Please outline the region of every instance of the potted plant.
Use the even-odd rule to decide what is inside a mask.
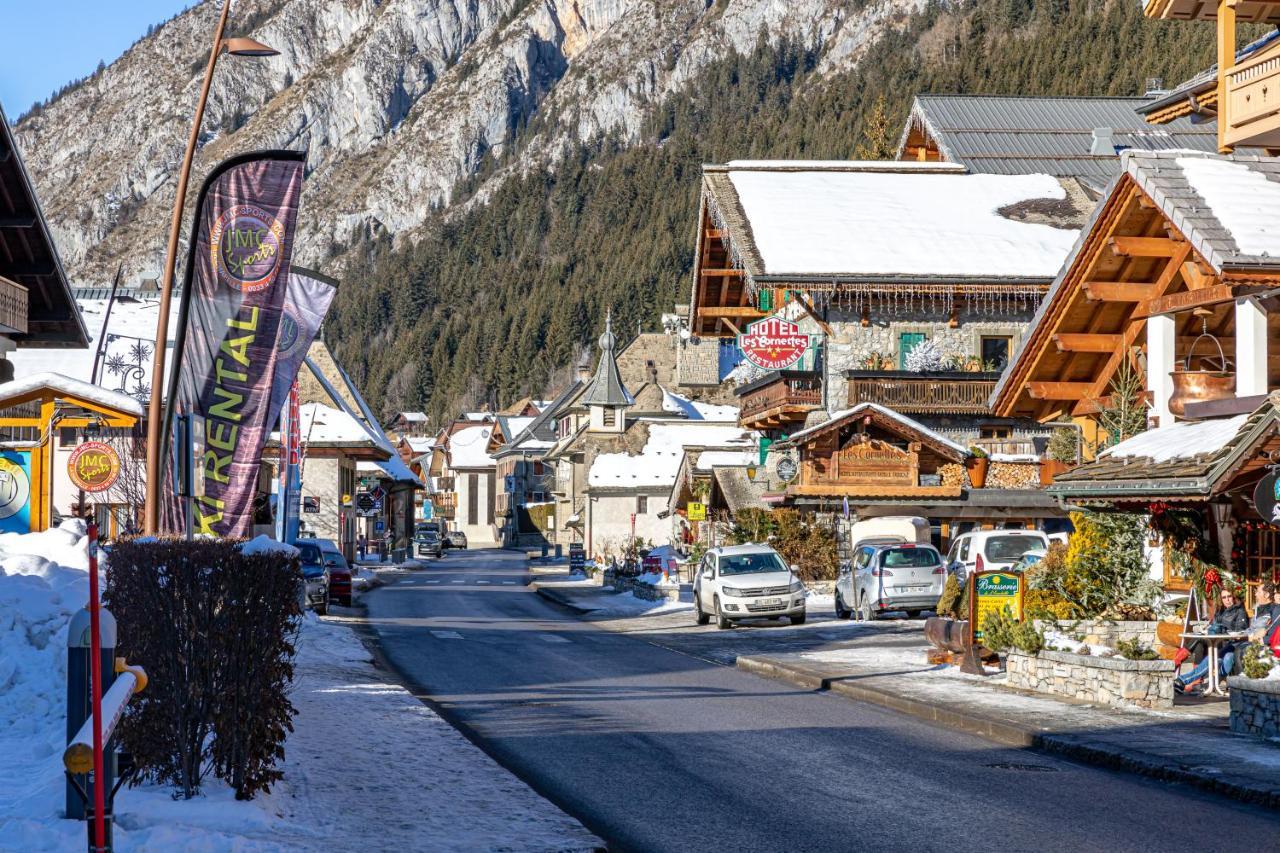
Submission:
[[[1057,427],[1052,434],[1046,449],[1046,456],[1040,461],[1040,482],[1042,486],[1051,485],[1057,475],[1071,469],[1078,459],[1078,433],[1073,429],[1065,427]]]
[[[970,449],[970,457],[965,465],[968,470],[970,483],[973,488],[984,488],[989,468],[990,458],[986,451],[979,447],[973,445]]]

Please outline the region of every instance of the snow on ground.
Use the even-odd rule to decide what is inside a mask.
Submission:
[[[283,758],[284,782],[251,802],[237,802],[225,784],[210,778],[198,799],[174,801],[168,788],[152,785],[122,790],[117,799],[116,851],[205,851],[209,853],[299,850],[587,850],[599,844],[583,827],[496,764],[435,713],[378,673],[353,631],[308,613],[300,633],[293,701],[298,710]],[[28,853],[84,850],[85,824],[61,819],[64,787],[60,756],[65,742],[65,666],[67,622],[87,599],[87,552],[82,523],[74,520],[59,529],[31,535],[0,534],[0,756],[0,850]]]
[[[588,598],[574,599],[575,606],[599,615],[652,615],[693,610],[692,600],[683,600],[686,596],[682,595],[682,600],[678,601],[663,600],[651,601],[638,597],[632,592]],[[606,586],[601,588],[604,592],[612,592],[614,588]]]

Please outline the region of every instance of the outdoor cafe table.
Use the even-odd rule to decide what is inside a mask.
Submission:
[[[1208,634],[1190,632],[1179,635],[1185,640],[1198,640],[1203,641],[1208,645],[1210,662],[1208,674],[1209,683],[1207,693],[1221,696],[1220,675],[1219,653],[1221,645],[1227,642],[1235,642],[1247,638],[1247,632]]]

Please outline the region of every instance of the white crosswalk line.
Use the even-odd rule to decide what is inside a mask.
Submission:
[[[431,630],[430,633],[440,639],[462,639],[462,635],[456,631],[444,630]]]

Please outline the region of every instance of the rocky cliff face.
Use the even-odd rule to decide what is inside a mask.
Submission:
[[[253,36],[281,51],[271,59],[225,57],[220,61],[202,131],[191,193],[212,165],[235,153],[262,148],[305,148],[308,170],[296,261],[340,272],[345,251],[366,237],[387,234],[404,241],[438,211],[460,201],[456,190],[487,158],[519,145],[522,165],[555,160],[569,143],[609,132],[634,142],[651,106],[729,50],[748,51],[762,38],[795,37],[822,48],[826,71],[846,69],[881,32],[923,0],[881,0],[864,5],[836,0],[238,0],[229,33]],[[208,0],[165,24],[102,72],[18,125],[18,134],[72,279],[85,285],[105,282],[122,262],[128,279],[155,274],[159,267],[175,182],[220,2]]]

